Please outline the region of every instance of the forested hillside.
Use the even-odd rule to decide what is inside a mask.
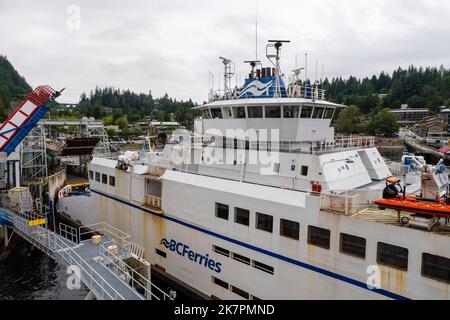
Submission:
[[[117,89],[111,87],[101,88],[97,88],[88,95],[84,93],[81,96],[79,106],[74,112],[78,114],[105,120],[105,124],[111,124],[119,122],[123,127],[125,121],[130,122],[144,121],[149,117],[155,120],[164,121],[170,121],[173,113],[173,120],[177,121],[183,124],[192,123],[198,112],[190,109],[195,106],[191,100],[187,101],[178,101],[169,97],[167,94],[160,98],[153,98],[151,92],[138,94],[130,91]]]
[[[0,120],[4,121],[7,117],[11,102],[15,101],[19,101],[23,100],[28,93],[32,90],[23,77],[19,75],[19,74],[5,56],[0,55]]]
[[[327,96],[330,100],[347,105],[354,105],[359,107],[363,113],[367,113],[371,111],[376,107],[391,108],[399,108],[401,104],[407,104],[413,108],[426,107],[436,111],[442,105],[450,106],[450,69],[446,69],[442,66],[439,68],[418,68],[411,65],[407,70],[399,68],[390,75],[382,71],[379,76],[374,76],[371,78],[357,79],[355,76],[348,79],[334,78],[330,80],[326,79],[323,86],[327,93]]]

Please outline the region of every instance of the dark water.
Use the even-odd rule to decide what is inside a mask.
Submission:
[[[49,257],[37,249],[30,250],[30,246],[22,240],[15,243],[14,248],[9,256],[4,261],[0,262],[0,300],[22,299],[33,300],[76,300],[83,299],[89,291],[84,287],[77,290],[69,290],[66,286],[67,275],[65,266],[57,263]]]
[[[380,154],[384,157],[388,158],[390,160],[400,162],[403,155],[404,147],[402,146],[380,146],[379,148]]]

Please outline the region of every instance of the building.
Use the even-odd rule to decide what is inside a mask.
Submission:
[[[430,116],[424,118],[416,125],[418,134],[426,139],[427,144],[439,146],[443,145],[447,143],[447,121],[440,117]]]
[[[450,108],[449,108],[445,106],[442,106],[438,109],[440,109],[440,117],[445,120],[446,124],[446,130],[449,135],[450,132],[450,124],[449,120],[450,116]]]
[[[394,109],[390,111],[395,114],[396,114],[398,119],[398,123],[401,125],[413,125],[419,123],[423,118],[428,117],[430,113],[429,109],[425,108],[409,108],[408,105],[402,105],[400,109]]]

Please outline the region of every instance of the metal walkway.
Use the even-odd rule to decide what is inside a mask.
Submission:
[[[60,223],[59,234],[49,230],[39,225],[33,225],[33,221],[37,221],[43,217],[35,213],[12,212],[12,223],[14,231],[26,240],[58,261],[71,266],[76,266],[80,272],[80,280],[93,292],[97,300],[132,300],[155,299],[171,299],[168,295],[123,261],[132,256],[130,249],[131,245],[128,235],[113,227],[104,223],[88,226],[77,229]],[[88,237],[91,234],[101,235],[103,241],[99,244],[92,244],[91,240],[79,241],[81,237]],[[117,252],[111,252],[111,245],[116,246]]]

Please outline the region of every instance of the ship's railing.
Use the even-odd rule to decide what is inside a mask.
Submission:
[[[159,177],[159,176],[163,175],[166,169],[169,168],[169,163],[160,162],[162,163],[154,164],[154,163],[148,165],[148,173],[151,175]]]
[[[146,204],[152,207],[160,209],[162,208],[162,199],[163,198],[159,197],[153,195],[147,194],[145,196],[145,204]]]
[[[306,85],[290,84],[287,88],[285,87],[278,88],[272,87],[267,88],[263,95],[259,97],[274,97],[297,98],[301,98],[313,100],[325,100],[325,94],[326,90],[321,89],[318,85]],[[259,98],[252,95],[242,95],[239,89],[235,88],[226,92],[223,90],[213,90],[209,91],[208,100],[210,102],[228,100],[242,99]]]
[[[360,148],[368,148],[375,147],[375,137],[371,136],[349,136],[347,137],[341,137],[337,138],[332,141],[317,141],[313,142],[313,153],[326,153],[330,152],[350,150]]]
[[[385,161],[389,169],[392,174],[400,175],[404,175],[410,172],[411,172],[411,167],[402,163],[393,161]]]
[[[115,244],[114,241],[107,241],[100,244],[100,255],[103,259],[103,263],[109,268],[118,276],[121,278],[124,277],[127,283],[134,288],[139,292],[144,293],[145,298],[153,298],[159,300],[163,299],[164,300],[172,300],[172,298],[129,265],[116,255],[109,250],[108,251],[108,247]],[[159,294],[157,295],[152,292],[152,288]]]
[[[323,193],[320,198],[321,200],[320,204],[321,210],[328,211],[348,216],[350,216],[360,211],[360,199],[359,201],[360,196],[357,194],[353,195],[349,195],[336,193]]]
[[[350,216],[357,213],[364,208],[372,206],[376,200],[380,199],[381,195],[381,191],[376,189],[350,189],[352,190],[338,191],[328,191],[321,194],[321,208],[322,210],[340,214]]]
[[[131,236],[124,232],[105,222],[93,224],[79,227],[78,234],[81,242],[84,238],[89,238],[94,235],[98,234],[103,235],[111,239],[120,247],[126,252],[130,252],[131,248]]]
[[[47,229],[40,226],[30,226],[30,221],[34,220],[36,216],[22,212],[21,216],[15,214],[13,217],[13,224],[16,231],[31,242],[52,253],[53,256],[57,256],[69,265],[77,266],[81,272],[80,273],[81,279],[95,295],[99,299],[124,300],[126,299],[116,290],[99,274],[80,256],[77,254],[71,246],[69,240],[62,237]]]
[[[293,84],[295,85],[289,85],[288,88],[288,97],[293,98],[302,98],[316,100],[325,100],[325,92],[327,91],[322,89],[317,86],[303,85],[299,85]]]
[[[237,149],[245,149],[265,151],[278,151],[285,152],[318,154],[325,153],[351,150],[356,149],[361,149],[375,147],[376,145],[374,136],[347,136],[345,137],[339,137],[333,140],[312,140],[314,141],[300,140],[264,141],[248,141],[238,140],[236,145]],[[224,148],[220,145],[215,146],[214,143],[207,146],[211,147]],[[228,143],[227,148],[233,149],[235,147],[229,144]]]
[[[72,227],[68,225],[61,223],[59,223],[59,226],[58,231],[59,235],[69,240],[74,243],[79,243],[78,238],[78,232],[77,228]]]

